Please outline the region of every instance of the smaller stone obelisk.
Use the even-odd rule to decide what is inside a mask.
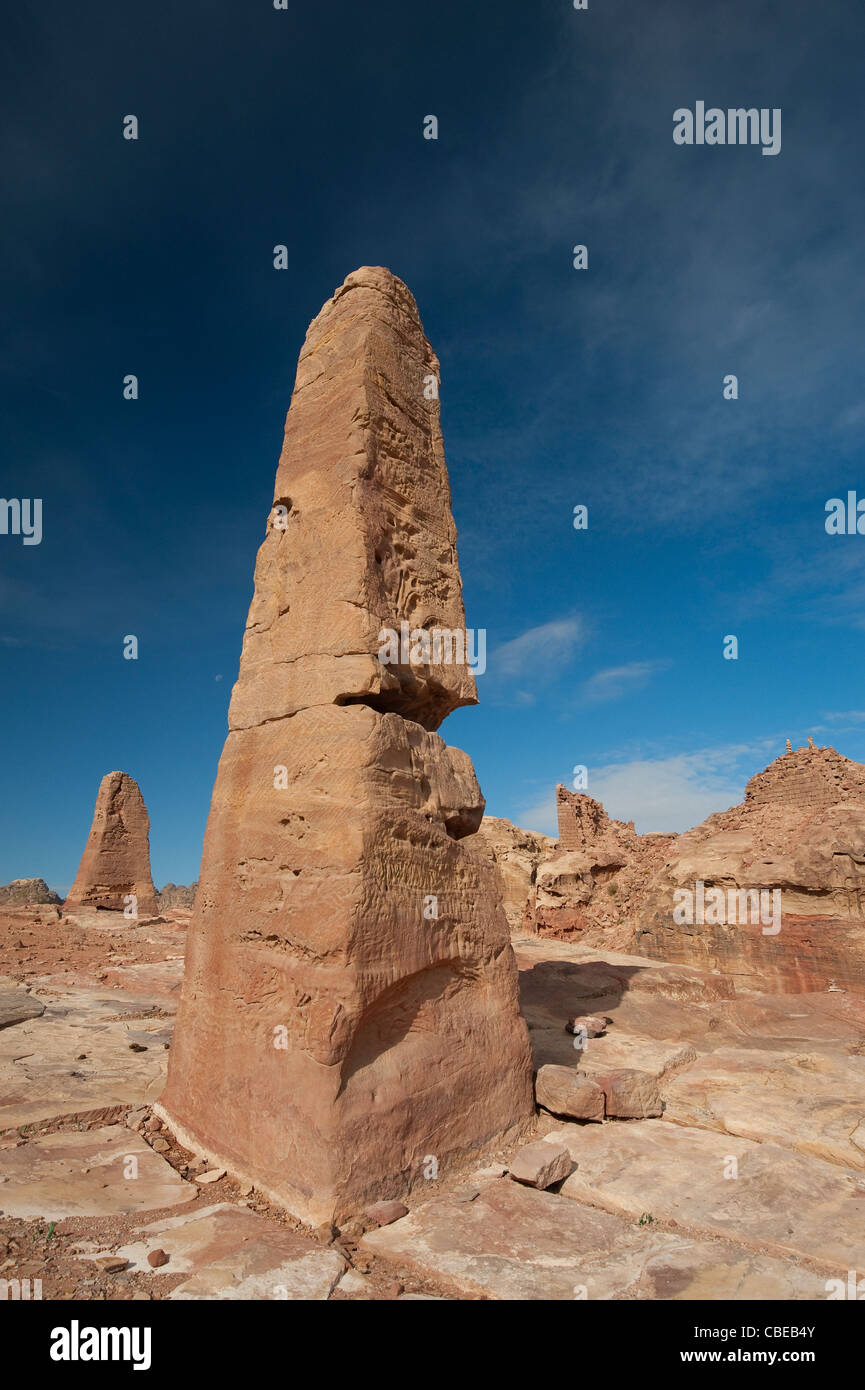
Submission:
[[[130,917],[155,914],[159,910],[151,874],[149,844],[149,817],[139,787],[133,778],[121,771],[113,771],[103,777],[98,793],[90,832],[74,883],[65,901],[65,910],[102,909],[124,912]]]

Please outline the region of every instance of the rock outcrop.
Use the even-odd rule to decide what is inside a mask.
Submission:
[[[0,905],[45,904],[58,904],[62,901],[58,894],[49,888],[46,882],[40,878],[15,879],[7,885],[0,886]]]
[[[89,836],[74,883],[65,901],[65,912],[93,909],[125,911],[129,917],[155,914],[158,908],[150,867],[148,814],[137,783],[126,772],[114,771],[105,775],[100,785]]]
[[[824,990],[832,987],[865,992],[865,767],[840,755],[834,748],[807,747],[785,753],[749,781],[744,802],[703,822],[678,838],[647,891],[632,945],[641,953],[721,971],[746,986],[792,991]]]
[[[412,295],[388,270],[366,267],[349,276],[311,325],[301,354],[267,530],[256,564],[254,591],[206,833],[201,876],[190,933],[183,996],[160,1113],[183,1141],[315,1223],[337,1220],[424,1183],[432,1158],[439,1172],[525,1126],[533,1112],[531,1050],[518,1004],[516,967],[493,865],[471,843],[485,805],[469,758],[434,733],[448,711],[477,700],[472,672],[461,650],[465,621],[437,399],[438,363],[426,340]]]
[[[157,891],[157,899],[160,912],[174,908],[191,909],[194,905],[195,895],[198,886],[197,881],[189,885],[177,885],[169,882],[161,889]]]
[[[676,837],[668,834],[637,834],[633,824],[610,819],[601,803],[585,794],[572,793],[560,785],[556,788],[559,838],[555,852],[538,865],[534,885],[526,906],[524,926],[528,932],[617,949],[631,942],[635,917],[653,871],[662,863]]]
[[[522,829],[507,819],[485,815],[477,835],[477,848],[484,847],[497,867],[505,912],[512,931],[520,930],[523,924],[526,908],[539,864],[555,851],[556,843],[553,838],[540,833]]]

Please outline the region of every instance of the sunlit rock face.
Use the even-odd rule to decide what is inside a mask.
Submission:
[[[464,631],[465,621],[437,399],[438,367],[408,289],[387,270],[367,267],[352,274],[314,320],[302,349],[265,540],[259,550],[252,603],[208,822],[179,1016],[161,1111],[181,1136],[310,1221],[340,1219],[376,1197],[392,1197],[525,1126],[534,1110],[528,1032],[518,1009],[516,969],[494,864],[471,844],[485,807],[470,760],[434,732],[449,711],[477,699],[472,671],[442,650],[382,657],[383,632]]]

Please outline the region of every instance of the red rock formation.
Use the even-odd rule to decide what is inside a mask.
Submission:
[[[601,803],[585,794],[573,794],[560,785],[556,788],[559,831],[558,847],[553,855],[540,863],[526,908],[524,927],[531,932],[595,946],[623,947],[630,941],[633,930],[633,917],[651,875],[676,837],[662,834],[637,835],[633,822],[626,823],[609,818]]]
[[[74,883],[65,901],[64,911],[71,912],[82,909],[105,909],[130,912],[134,906],[138,916],[157,914],[158,907],[150,867],[148,814],[137,783],[127,773],[116,771],[104,775],[100,785],[89,836]]]
[[[840,755],[834,748],[804,748],[784,754],[748,782],[744,803],[711,817],[679,838],[648,890],[635,932],[634,948],[645,954],[715,969],[754,987],[793,991],[819,990],[834,986],[865,993],[865,767]],[[674,921],[678,892],[695,893],[701,883],[704,905],[711,890],[721,890],[725,905],[704,906],[704,921]],[[759,900],[736,897],[739,889],[765,893],[766,922],[758,914]],[[780,896],[780,930],[775,930],[770,897],[778,889]]]
[[[310,327],[300,359],[266,537],[259,552],[252,603],[209,817],[179,1015],[161,1113],[186,1142],[314,1223],[338,1219],[421,1184],[429,1155],[444,1167],[525,1125],[533,1111],[530,1047],[518,1005],[516,968],[494,868],[471,844],[484,804],[468,756],[444,744],[434,730],[451,709],[476,700],[472,671],[440,651],[382,659],[382,630],[463,630],[465,622],[436,392],[438,368],[408,289],[387,270],[366,268],[351,274]]]

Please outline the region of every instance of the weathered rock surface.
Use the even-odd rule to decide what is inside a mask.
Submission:
[[[600,802],[585,794],[571,792],[559,785],[556,790],[559,833],[558,844],[552,854],[537,865],[534,885],[527,901],[523,926],[527,932],[616,949],[631,943],[634,913],[641,904],[649,878],[665,858],[675,837],[667,834],[637,834],[633,824],[610,819]]]
[[[533,1112],[530,1048],[518,1007],[516,968],[493,865],[469,841],[481,822],[483,802],[469,758],[433,732],[449,710],[476,700],[472,670],[434,642],[424,651],[424,630],[464,632],[464,614],[436,396],[426,388],[439,372],[409,291],[389,271],[366,268],[351,274],[310,327],[299,364],[267,533],[257,560],[254,592],[205,839],[201,878],[190,933],[184,991],[162,1108],[179,1137],[316,1225],[351,1215],[376,1199],[398,1196],[423,1179],[424,1156],[434,1154],[443,1168],[526,1126]],[[405,623],[415,651],[384,652],[382,631],[400,634]]]
[[[276,1228],[265,1218],[243,1207],[220,1204],[157,1220],[139,1229],[140,1238],[116,1250],[116,1256],[126,1261],[131,1271],[159,1276],[185,1274],[190,1276],[168,1296],[179,1301],[208,1298],[229,1299],[326,1300],[346,1266],[345,1261],[336,1251],[311,1249],[309,1240],[283,1228]],[[161,1251],[167,1258],[152,1260]]]
[[[865,767],[826,747],[791,750],[749,781],[743,804],[711,817],[678,839],[646,892],[635,929],[633,948],[646,954],[721,970],[724,975],[757,990],[808,991],[836,987],[865,993]],[[772,891],[780,890],[781,919],[779,932],[770,916],[759,918],[757,900],[740,901],[737,890],[763,890],[768,908]],[[724,905],[710,904],[697,922],[696,883],[724,892]],[[691,922],[674,921],[675,892],[684,889],[695,895]]]
[[[13,879],[9,884],[0,886],[0,904],[58,904],[62,901],[58,894],[49,888],[45,881],[40,878]]]
[[[496,864],[501,882],[502,896],[508,922],[512,930],[521,930],[531,890],[534,884],[538,866],[554,852],[556,843],[551,837],[521,828],[505,818],[485,816],[478,831],[476,843],[478,848],[484,847]]]
[[[675,1076],[665,1088],[665,1119],[684,1125],[718,1130],[759,1141],[769,1141],[865,1173],[865,1055],[846,1056],[811,1047],[792,1051],[774,1052],[759,1048],[721,1048],[701,1058]]]
[[[164,1084],[171,1024],[164,1019],[143,1017],[152,1006],[151,1001],[117,997],[104,989],[98,993],[86,990],[69,990],[61,996],[41,1000],[25,994],[33,1007],[30,1018],[0,1032],[0,1129],[40,1123],[70,1116],[98,1116],[127,1105],[155,1101]],[[133,1052],[131,1043],[145,1050]]]
[[[656,1078],[647,1072],[631,1068],[613,1068],[592,1073],[592,1079],[604,1093],[606,1117],[610,1118],[629,1119],[642,1119],[660,1116],[664,1110]]]
[[[116,771],[105,775],[100,785],[90,833],[74,883],[64,904],[66,913],[84,909],[106,909],[120,912],[134,908],[138,916],[155,914],[158,910],[156,895],[151,875],[149,847],[149,817],[137,783],[127,773]]]

